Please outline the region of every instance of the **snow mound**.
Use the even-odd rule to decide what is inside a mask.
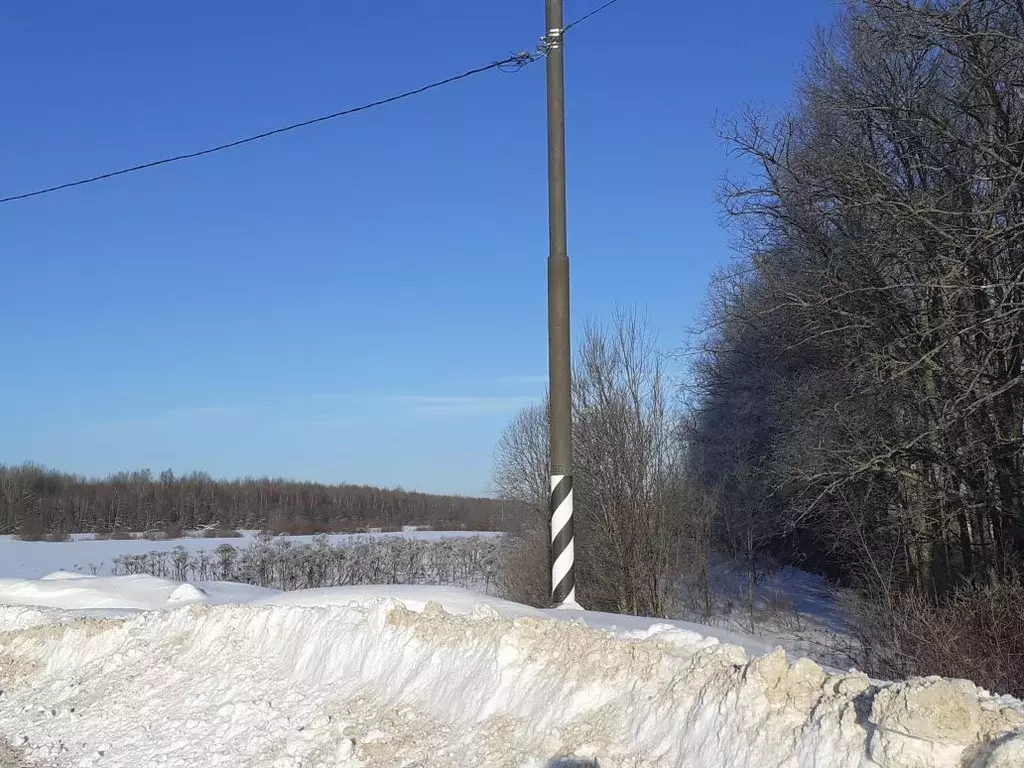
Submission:
[[[188,583],[183,583],[174,589],[167,599],[167,604],[179,604],[189,602],[204,602],[207,598],[207,594],[203,589]]]
[[[210,604],[243,603],[269,598],[279,593],[275,590],[244,584],[221,582],[211,582],[195,585],[144,575],[76,578],[76,574],[69,578],[59,577],[23,580],[19,579],[0,579],[0,605],[59,609],[95,617],[98,611],[112,611],[119,615],[131,615],[140,611],[157,610],[170,606],[179,606],[193,601]],[[0,630],[5,628],[0,620]]]
[[[123,621],[89,620],[0,634],[0,734],[21,748],[28,762],[125,768],[143,765],[186,766],[548,766],[592,759],[601,766],[701,766],[707,768],[944,767],[1007,768],[1020,754],[1024,715],[984,697],[969,683],[932,678],[876,687],[863,674],[831,675],[807,659],[790,663],[782,649],[753,659],[739,646],[715,642],[673,625],[649,626],[644,636],[625,637],[502,601],[484,606],[459,592],[389,588],[299,592],[248,605],[191,605],[175,610],[148,611]]]
[[[434,603],[450,614],[486,617],[499,616],[510,618],[524,617],[575,622],[594,629],[612,633],[625,639],[657,639],[661,642],[691,647],[704,647],[722,643],[740,647],[753,656],[770,652],[774,647],[754,638],[723,629],[679,621],[668,621],[606,613],[571,609],[542,610],[457,587],[421,585],[375,585],[310,589],[276,593],[265,599],[250,602],[274,606],[341,607],[371,604],[399,605],[413,612],[422,612],[428,604]]]
[[[435,603],[449,613],[457,615],[502,615],[507,617],[528,616],[535,618],[544,618],[548,612],[458,587],[422,585],[375,585],[371,586],[327,587],[278,593],[260,602],[264,604],[277,606],[338,607],[362,605],[379,602],[394,604],[399,603],[409,611],[422,612],[429,603]]]
[[[162,606],[180,583],[144,575],[131,576],[37,580],[0,579],[0,603],[74,610],[79,609],[112,608],[134,610],[152,610]]]
[[[40,577],[40,580],[68,580],[93,578],[95,577],[77,572],[63,570],[59,570]]]
[[[579,622],[590,628],[614,633],[624,638],[642,639],[655,638],[663,642],[685,645],[714,645],[719,643],[740,647],[753,657],[771,652],[776,646],[758,638],[721,628],[683,621],[652,620],[648,618],[581,610],[559,609],[545,612],[550,618]]]
[[[242,583],[217,581],[219,582],[201,582],[197,585],[205,594],[204,602],[211,604],[244,603],[255,602],[279,594],[279,590]]]
[[[60,623],[44,609],[32,607],[0,605],[0,632],[12,632],[25,629],[44,624]]]

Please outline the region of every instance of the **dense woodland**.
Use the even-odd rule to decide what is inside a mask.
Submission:
[[[500,530],[516,525],[517,506],[506,501],[427,494],[350,485],[332,486],[266,478],[219,481],[197,472],[177,478],[170,470],[155,476],[148,471],[122,473],[103,479],[89,479],[32,466],[11,467],[0,465],[0,534],[19,534],[28,537],[44,533],[192,530],[207,526],[230,529],[266,529],[289,533],[353,531],[375,526],[388,530],[410,525],[477,530]]]
[[[694,435],[698,466],[734,506],[755,506],[760,527],[753,539],[791,533],[794,551],[847,577],[852,562],[865,565],[855,576],[937,595],[990,572],[1002,578],[1021,566],[1024,555],[1024,381],[1024,5],[1005,1],[908,3],[903,0],[877,0],[859,5],[816,47],[794,111],[776,124],[753,117],[729,131],[736,149],[761,167],[757,180],[728,188],[725,201],[744,238],[745,258],[715,285],[709,313],[713,329],[699,366],[700,412]]]
[[[736,233],[737,258],[710,286],[703,326],[685,346],[694,365],[677,407],[669,410],[649,347],[619,343],[614,332],[586,342],[577,363],[577,433],[579,593],[589,606],[655,612],[672,608],[665,584],[706,579],[709,556],[745,563],[752,584],[770,563],[790,563],[824,574],[858,594],[855,627],[860,667],[884,675],[931,673],[970,677],[1001,691],[1024,692],[1024,131],[1024,3],[1013,0],[851,0],[815,42],[790,107],[778,118],[753,112],[722,125],[722,137],[750,171],[722,188],[722,206]],[[522,413],[501,444],[496,480],[509,498],[540,499],[544,488],[528,465],[544,466],[545,411]],[[666,424],[675,430],[674,449],[665,445]],[[609,573],[625,591],[603,582]]]
[[[712,287],[706,336],[696,369],[695,413],[688,436],[692,471],[723,512],[718,524],[731,549],[753,557],[761,551],[831,575],[862,595],[859,630],[883,673],[939,672],[983,679],[1002,689],[1024,687],[1024,615],[1020,582],[1024,553],[1024,4],[1010,0],[873,0],[853,3],[833,29],[817,40],[793,109],[775,123],[754,115],[725,128],[726,138],[758,169],[753,178],[728,186],[722,197],[742,239],[742,259]]]

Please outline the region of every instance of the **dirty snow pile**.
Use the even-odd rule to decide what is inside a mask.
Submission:
[[[20,766],[168,767],[559,766],[839,767],[852,766],[1009,768],[1024,765],[1024,703],[992,697],[968,683],[931,678],[890,684],[874,683],[861,674],[828,674],[807,659],[790,662],[781,650],[761,654],[756,640],[735,645],[686,626],[572,611],[542,611],[453,588],[423,587],[339,588],[282,593],[224,584],[180,584],[150,577],[72,578],[67,573],[40,580],[0,580],[0,757]]]

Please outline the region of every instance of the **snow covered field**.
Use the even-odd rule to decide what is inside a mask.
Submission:
[[[967,683],[932,678],[885,685],[855,673],[830,675],[806,659],[790,663],[781,651],[769,652],[758,639],[699,626],[573,611],[542,611],[453,588],[396,586],[321,589],[282,593],[234,584],[182,584],[146,576],[91,578],[65,572],[43,579],[0,580],[0,764],[70,767],[316,766],[575,766],[830,767],[854,766],[1007,768],[1024,765],[1024,703],[989,696]]]
[[[837,669],[846,669],[853,663],[849,653],[856,647],[847,618],[840,605],[840,594],[819,575],[786,566],[760,574],[754,590],[753,616],[750,609],[746,574],[742,567],[717,559],[710,570],[708,586],[711,592],[711,615],[705,618],[701,598],[688,589],[685,583],[681,584],[682,601],[679,615],[714,627],[754,636],[769,647],[783,646],[792,657],[808,657]]]
[[[154,551],[167,551],[179,545],[194,553],[202,551],[213,552],[219,545],[228,544],[236,548],[250,545],[257,534],[253,531],[243,531],[243,538],[187,538],[160,540],[130,539],[126,540],[98,540],[89,535],[73,535],[70,542],[25,542],[10,536],[0,536],[0,577],[36,578],[59,570],[78,571],[91,575],[110,575],[114,558],[123,555],[144,555]],[[410,532],[370,534],[336,534],[328,537],[332,543],[339,544],[377,538],[410,538],[427,541],[443,539],[501,535],[496,533],[457,531],[414,531]],[[313,536],[281,537],[295,545],[313,542]]]

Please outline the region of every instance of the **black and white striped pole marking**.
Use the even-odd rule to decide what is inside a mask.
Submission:
[[[552,600],[555,605],[574,608],[578,607],[575,598],[574,566],[573,508],[572,475],[552,475],[550,503],[551,517],[551,549],[552,563],[551,568]]]

